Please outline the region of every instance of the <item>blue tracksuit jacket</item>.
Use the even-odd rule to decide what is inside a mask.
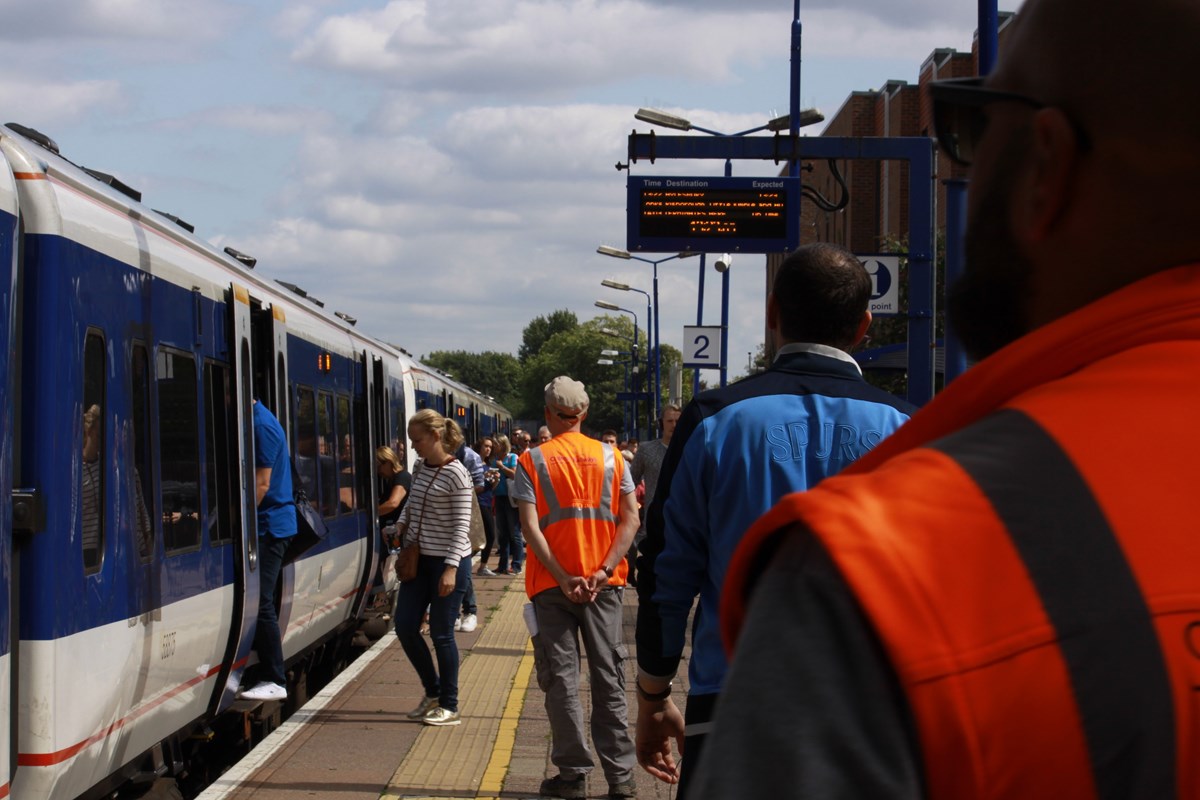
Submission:
[[[652,676],[674,675],[683,649],[687,617],[697,594],[700,600],[694,623],[689,677],[691,694],[719,693],[727,668],[718,625],[719,597],[729,559],[745,530],[785,494],[809,488],[854,461],[902,424],[915,409],[907,403],[864,382],[855,365],[829,356],[800,352],[780,356],[770,370],[720,389],[700,393],[684,410],[671,441],[646,520],[647,537],[639,549],[637,644],[639,669]]]

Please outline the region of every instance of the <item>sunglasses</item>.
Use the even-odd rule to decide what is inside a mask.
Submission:
[[[972,163],[987,126],[986,106],[999,102],[1019,103],[1036,110],[1047,108],[1047,104],[1026,95],[989,88],[983,85],[983,77],[973,77],[930,82],[929,87],[932,102],[935,133],[939,146],[956,163],[967,166]],[[1075,120],[1069,118],[1077,136],[1081,151],[1090,148],[1090,138]]]

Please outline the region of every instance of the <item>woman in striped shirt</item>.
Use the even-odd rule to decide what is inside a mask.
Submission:
[[[466,468],[452,455],[464,439],[458,424],[430,409],[417,412],[408,425],[408,435],[420,461],[414,470],[409,498],[397,524],[404,544],[419,542],[420,559],[416,578],[400,585],[395,621],[397,634],[405,652],[422,681],[425,697],[408,717],[432,726],[459,725],[458,696],[459,656],[453,628],[470,574],[470,553],[469,530],[474,493],[473,482]],[[429,610],[431,637],[437,657],[437,668],[419,629],[426,606]]]

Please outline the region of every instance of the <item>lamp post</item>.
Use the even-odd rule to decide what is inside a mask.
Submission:
[[[634,330],[634,334],[632,342],[632,355],[634,383],[633,389],[636,393],[637,389],[636,383],[638,354],[638,324],[636,312],[606,301],[596,300],[593,304],[599,308],[612,311],[618,311],[629,314],[633,317]],[[633,403],[634,428],[636,431],[638,413],[637,400],[635,399]]]
[[[600,353],[601,358],[597,360],[597,365],[614,365],[619,364],[625,366],[624,383],[624,389],[627,394],[630,390],[629,379],[629,360],[614,361],[613,357],[630,355],[630,353],[609,349],[602,349]],[[627,400],[622,403],[623,415],[622,428],[623,434],[627,439],[630,428],[630,404]]]
[[[660,318],[658,295],[658,264],[671,260],[688,258],[699,254],[695,252],[683,252],[658,259],[652,259],[634,255],[626,250],[604,245],[597,247],[597,253],[626,260],[637,260],[652,265],[653,318],[653,340],[650,344],[654,355],[654,423],[661,417],[661,344],[659,324]],[[617,285],[613,282],[606,281],[602,283],[613,288],[622,288],[624,284]],[[700,294],[702,299],[702,283],[700,283]],[[655,433],[652,422],[651,434]],[[703,260],[700,268],[703,270]],[[701,281],[704,276],[701,271]]]

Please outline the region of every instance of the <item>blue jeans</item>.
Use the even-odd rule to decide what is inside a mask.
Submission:
[[[454,634],[454,622],[458,617],[470,569],[471,559],[465,558],[459,562],[454,590],[445,597],[438,596],[437,587],[446,565],[444,557],[420,555],[416,578],[400,585],[395,620],[396,632],[405,653],[421,680],[426,698],[438,696],[441,707],[458,711],[458,688],[459,654]],[[437,657],[437,668],[419,629],[427,605],[432,640]]]
[[[281,636],[278,621],[278,610],[275,605],[275,593],[282,567],[283,557],[290,539],[262,535],[258,540],[260,595],[254,644],[260,663],[260,680],[273,682],[281,686],[286,686]]]
[[[495,506],[496,511],[498,534],[498,569],[501,574],[509,567],[510,557],[513,570],[519,571],[524,560],[524,544],[519,525],[518,509],[510,504],[508,496],[502,495],[497,497]]]
[[[473,583],[473,577],[470,568],[470,559],[467,559],[468,564],[468,568],[466,572],[466,585],[463,593],[462,612],[464,615],[471,614],[477,614],[477,605],[476,596]]]

